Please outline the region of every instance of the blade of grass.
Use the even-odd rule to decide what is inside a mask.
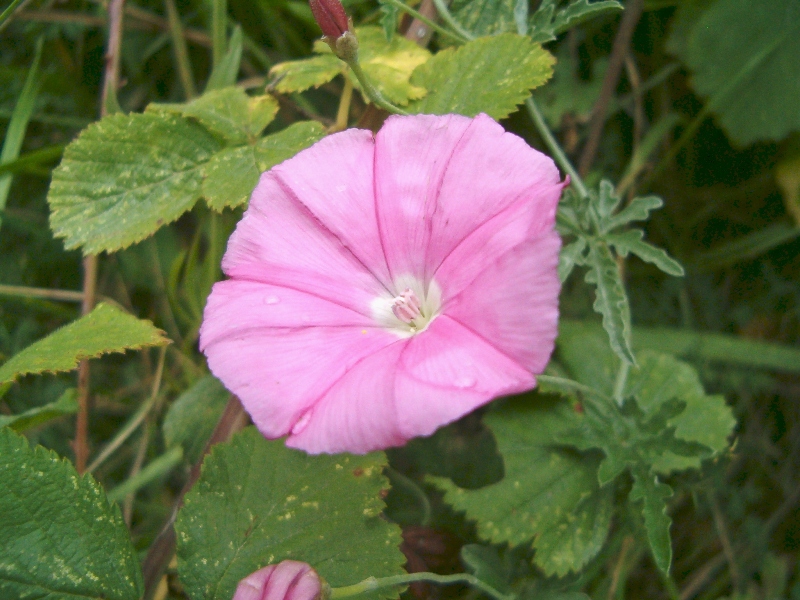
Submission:
[[[13,162],[18,159],[29,121],[33,111],[35,102],[41,83],[39,76],[39,65],[42,53],[44,38],[40,37],[36,44],[36,50],[32,66],[29,70],[21,93],[15,106],[7,131],[0,156],[0,166]],[[8,196],[13,177],[12,173],[0,174],[0,212],[4,210]],[[0,216],[0,226],[3,220]]]
[[[188,52],[183,25],[176,7],[174,0],[165,0],[165,3],[169,24],[176,65],[186,100],[193,98],[197,95],[195,82],[193,76],[192,67]]]

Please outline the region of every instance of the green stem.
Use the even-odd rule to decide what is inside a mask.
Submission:
[[[622,405],[625,396],[623,396],[631,364],[623,360],[620,365],[615,384],[613,396],[618,405]]]
[[[558,164],[570,176],[571,184],[582,198],[588,196],[588,190],[578,173],[571,163],[553,135],[546,123],[538,107],[531,96],[525,101],[526,107],[533,122],[542,138]]]
[[[585,394],[595,396],[606,400],[610,399],[605,394],[597,390],[573,380],[565,378],[545,375],[538,375],[536,378],[539,383],[551,384],[555,387],[566,387]]]
[[[378,579],[374,577],[370,577],[357,584],[332,589],[330,599],[337,600],[359,595],[382,588],[403,585],[420,581],[442,584],[464,583],[478,589],[496,600],[515,600],[515,594],[504,594],[495,589],[473,575],[467,574],[440,575],[434,573],[424,572],[422,573],[414,573]]]
[[[429,526],[432,515],[432,510],[430,502],[424,490],[412,479],[400,472],[390,467],[387,467],[387,472],[390,478],[395,480],[407,488],[418,500],[422,509],[422,517],[419,523],[424,527]]]
[[[463,42],[474,40],[475,36],[461,26],[453,17],[443,0],[433,0],[434,5],[441,19],[446,23],[461,37]]]
[[[166,9],[176,64],[179,76],[184,92],[185,99],[189,100],[193,98],[197,95],[195,83],[184,32],[183,25],[176,7],[174,0],[165,0]]]
[[[10,18],[12,14],[15,10],[24,0],[13,0],[11,4],[0,14],[0,25],[6,22],[6,20]]]
[[[227,51],[227,0],[212,0],[212,22],[211,26],[212,50],[212,67],[217,68],[220,64]]]
[[[464,35],[454,27],[458,33],[454,33],[442,27],[427,17],[426,17],[414,9],[408,6],[399,0],[385,0],[387,4],[394,6],[400,10],[407,13],[420,21],[441,35],[445,36],[457,42],[463,43],[469,41],[471,38]]]
[[[394,114],[406,115],[410,114],[395,106],[384,97],[372,84],[368,79],[366,75],[361,68],[357,58],[348,63],[353,73],[361,85],[361,90],[374,104],[387,111]]]

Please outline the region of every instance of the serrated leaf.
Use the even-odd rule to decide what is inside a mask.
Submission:
[[[575,426],[568,403],[540,400],[535,405],[521,400],[486,415],[485,421],[494,434],[505,465],[505,476],[500,482],[475,490],[463,490],[444,478],[430,478],[435,484],[445,490],[445,500],[477,523],[479,536],[494,543],[521,544],[533,540],[537,551],[533,561],[549,575],[561,575],[578,570],[600,550],[608,532],[611,512],[610,497],[598,489],[596,472],[599,461],[595,456],[583,456],[554,447],[562,442],[560,433]]]
[[[77,391],[73,388],[67,390],[61,395],[57,401],[30,409],[22,413],[15,415],[0,415],[0,427],[9,427],[17,432],[21,432],[31,428],[39,426],[59,417],[76,413],[78,409],[77,396]]]
[[[412,73],[431,58],[431,52],[402,36],[395,36],[389,42],[379,27],[362,27],[355,30],[359,41],[359,57],[362,69],[374,86],[391,102],[396,105],[405,106],[412,100],[418,100],[426,95],[427,88],[423,85],[410,83]],[[356,88],[360,90],[360,85],[356,77],[349,73],[351,80]]]
[[[163,425],[163,435],[167,448],[182,446],[187,462],[194,463],[198,461],[230,397],[230,393],[213,375],[207,375],[199,380],[177,398],[171,405],[165,417]]]
[[[0,595],[4,598],[39,598],[51,600],[72,600],[104,598],[110,600],[138,600],[144,591],[139,563],[119,508],[109,503],[99,484],[89,475],[79,476],[71,464],[41,447],[31,448],[23,437],[3,427],[0,431],[0,543]]]
[[[594,241],[590,244],[587,263],[589,270],[585,278],[587,282],[596,285],[596,298],[593,306],[594,310],[603,316],[603,326],[609,337],[609,342],[613,351],[623,360],[631,364],[636,363],[631,346],[630,311],[628,301],[620,275],[618,266],[606,244],[600,241]]]
[[[622,9],[622,4],[613,0],[603,0],[592,2],[585,0],[574,0],[568,5],[556,11],[557,0],[543,0],[535,14],[531,17],[529,29],[532,39],[537,42],[542,43],[554,40],[557,35],[582,22],[603,12]]]
[[[138,349],[150,346],[160,346],[170,343],[163,331],[156,328],[148,321],[140,320],[111,305],[101,303],[89,314],[57,330],[48,336],[32,344],[14,356],[0,367],[0,383],[11,381],[22,375],[75,370],[80,360],[95,358],[107,353],[123,352],[128,349]]]
[[[240,579],[261,567],[288,559],[308,562],[333,587],[355,584],[369,576],[382,577],[401,574],[404,558],[398,547],[401,540],[399,527],[379,518],[384,505],[381,496],[388,484],[381,472],[387,461],[381,452],[364,455],[310,455],[285,447],[283,440],[267,441],[255,428],[248,428],[223,445],[218,443],[204,462],[200,480],[186,497],[176,523],[178,543],[178,570],[182,582],[192,600],[230,600]],[[366,596],[370,598],[396,597],[397,590],[385,589]]]
[[[742,146],[760,140],[780,140],[793,131],[800,130],[800,113],[797,109],[800,88],[800,5],[794,0],[776,0],[754,6],[750,0],[718,0],[693,22],[686,43],[681,45],[674,42],[669,45],[692,70],[691,84],[700,95],[709,98],[709,105],[732,140]]]
[[[227,50],[225,54],[220,61],[214,68],[206,84],[205,92],[220,89],[235,85],[240,67],[243,47],[243,36],[241,27],[237,25],[234,30],[228,43]]]
[[[325,54],[300,60],[283,62],[275,65],[270,70],[270,75],[277,79],[274,89],[280,93],[288,93],[304,91],[313,87],[318,87],[327,83],[343,72],[344,64],[332,54]]]
[[[320,123],[309,121],[300,121],[279,132],[259,139],[256,144],[223,149],[214,155],[204,168],[203,194],[210,208],[220,211],[227,207],[236,207],[247,203],[261,173],[291,157],[316,142],[324,136],[324,129]]]
[[[558,272],[559,278],[562,284],[569,276],[576,264],[584,264],[585,260],[585,252],[587,245],[585,239],[581,237],[569,244],[563,247],[560,253],[559,258]]]
[[[680,277],[684,275],[684,269],[678,262],[670,257],[664,250],[643,241],[644,231],[637,229],[633,229],[617,234],[609,234],[605,236],[606,242],[611,245],[618,254],[624,257],[631,252],[646,262],[653,264],[662,271],[673,276]]]
[[[552,75],[554,58],[537,44],[532,43],[528,37],[512,34],[503,34],[495,36],[477,39],[468,43],[457,49],[450,48],[441,51],[413,72],[411,83],[429,90],[429,94],[421,100],[410,104],[408,110],[415,113],[443,114],[456,113],[468,116],[474,116],[482,112],[496,119],[504,118],[516,110],[517,106],[527,98],[531,90],[547,82]]]
[[[81,247],[85,255],[122,249],[151,235],[163,225],[175,220],[192,207],[200,196],[202,180],[201,168],[219,148],[218,142],[200,125],[176,115],[152,114],[113,115],[89,126],[66,149],[61,163],[53,172],[48,198],[51,209],[50,224],[56,236],[65,238],[65,248],[70,249]]]
[[[671,566],[672,552],[670,533],[671,519],[667,513],[666,500],[672,496],[672,490],[669,486],[658,481],[657,477],[643,473],[634,471],[634,484],[630,494],[630,499],[635,502],[642,501],[645,526],[650,547],[656,564],[661,571],[668,575]]]
[[[242,144],[253,141],[275,117],[279,107],[276,99],[268,94],[250,97],[239,87],[228,87],[208,92],[187,104],[149,105],[148,112],[174,112],[195,119],[206,128],[232,145]]]

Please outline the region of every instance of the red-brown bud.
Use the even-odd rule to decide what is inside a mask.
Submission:
[[[338,0],[309,0],[310,8],[317,23],[325,36],[335,40],[350,30],[348,17],[340,1]]]

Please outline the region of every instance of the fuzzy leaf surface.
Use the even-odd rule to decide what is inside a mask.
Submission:
[[[0,559],[0,598],[33,598],[45,600],[74,600],[103,598],[109,600],[138,600],[144,591],[139,562],[118,506],[110,503],[99,484],[89,475],[80,477],[70,463],[42,447],[31,448],[26,439],[7,428],[0,428]]]
[[[154,326],[148,321],[141,320],[111,305],[101,303],[92,312],[65,326],[29,346],[14,356],[0,367],[0,383],[11,381],[22,375],[75,370],[80,360],[95,358],[107,353],[118,352],[152,346],[160,346],[170,343],[164,332]]]
[[[630,253],[634,254],[646,262],[653,264],[662,271],[673,276],[679,277],[684,275],[684,269],[677,261],[673,259],[662,249],[643,241],[644,231],[637,229],[633,229],[617,234],[610,234],[606,237],[606,241],[613,246],[618,255],[625,257]]]
[[[528,97],[530,90],[546,83],[552,75],[555,59],[539,45],[532,42],[528,37],[507,33],[470,41],[457,49],[449,48],[440,52],[414,71],[410,82],[430,91],[426,97],[409,105],[409,111],[416,113],[441,114],[456,113],[468,116],[474,116],[482,112],[496,119],[504,118],[513,112]]]
[[[685,45],[671,44],[694,74],[690,82],[700,95],[707,97],[721,124],[732,140],[742,146],[761,140],[780,140],[791,132],[800,130],[800,112],[797,108],[800,89],[800,4],[794,0],[776,0],[756,5],[749,0],[718,0],[693,23]]]
[[[497,445],[505,464],[505,476],[500,482],[475,490],[463,490],[444,478],[431,479],[445,491],[445,500],[477,523],[479,536],[494,543],[522,544],[534,540],[535,553],[534,562],[548,574],[564,575],[569,572],[578,570],[599,551],[606,538],[610,524],[612,505],[610,497],[599,488],[597,477],[598,458],[560,449],[560,433],[574,426],[574,412],[566,402],[537,400],[536,404],[521,401],[510,404],[487,415],[485,421],[497,439]]]
[[[202,167],[219,148],[218,142],[200,125],[174,115],[147,113],[109,116],[89,126],[66,148],[61,164],[53,172],[48,199],[51,209],[50,224],[56,236],[64,238],[66,249],[82,248],[85,255],[122,249],[151,235],[163,225],[175,220],[194,205],[201,193]]]
[[[399,527],[380,518],[384,505],[381,495],[389,485],[381,472],[387,461],[382,453],[363,455],[309,455],[285,447],[283,440],[268,441],[252,426],[227,443],[217,445],[205,460],[199,481],[187,496],[176,524],[178,543],[178,567],[181,580],[192,600],[230,600],[240,579],[262,567],[286,559],[308,562],[334,587],[356,583],[369,576],[382,577],[400,574],[405,559],[398,549],[401,540]],[[396,597],[397,589],[383,589],[366,597],[373,598]]]

